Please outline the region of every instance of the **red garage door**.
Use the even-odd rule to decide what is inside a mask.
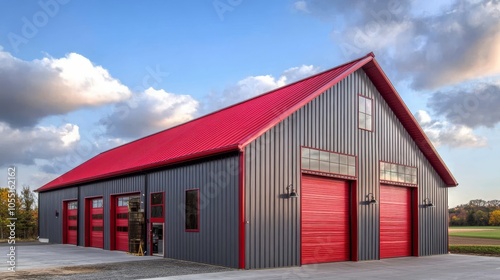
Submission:
[[[91,203],[90,216],[90,247],[103,248],[103,198],[95,198],[97,199],[92,199]]]
[[[63,243],[77,245],[77,235],[78,213],[78,201],[69,201],[65,203],[64,232],[64,238]]]
[[[411,199],[411,188],[382,185],[380,188],[380,258],[386,258],[411,256],[412,252],[412,246],[411,242],[412,238],[412,222]]]
[[[350,259],[349,194],[349,184],[345,181],[328,178],[312,176],[303,176],[301,196],[302,204],[301,245],[301,264],[307,264],[340,261],[346,261]]]
[[[116,206],[115,227],[116,225],[115,234],[116,250],[125,251],[129,251],[128,236],[128,213],[129,211],[128,206],[129,196],[125,196],[121,197],[116,197]]]

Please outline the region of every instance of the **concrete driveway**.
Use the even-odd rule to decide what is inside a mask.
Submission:
[[[53,273],[65,279],[190,279],[212,279],[216,280],[233,279],[375,279],[479,279],[500,279],[500,258],[462,255],[443,255],[424,257],[415,257],[370,261],[332,263],[288,268],[253,270],[235,270],[219,267],[148,256],[140,257],[127,254],[122,252],[80,247],[68,245],[35,245],[25,244],[18,245],[16,249],[16,270],[21,273],[9,274],[14,279],[52,279],[56,276],[51,276],[46,273],[37,272],[37,276],[31,275],[33,271],[44,271],[50,268],[62,268]],[[0,258],[7,260],[8,247],[3,244],[0,247]],[[0,269],[4,273],[9,265],[3,260]],[[159,278],[149,278],[166,275],[181,275]],[[72,267],[81,267],[82,271],[76,269],[72,273]]]
[[[500,279],[500,258],[496,257],[468,256],[469,255],[440,255],[436,256],[400,258],[377,261],[347,262],[312,265],[308,265],[300,267],[273,269],[221,272],[217,273],[177,276],[161,278],[155,278],[155,280],[166,279],[170,280],[175,279],[189,279],[193,280],[206,279],[222,280],[227,279],[323,279],[391,279],[397,280],[404,279],[478,279],[482,280],[489,279]]]
[[[123,262],[132,261],[152,259],[158,259],[158,257],[148,256],[135,256],[124,252],[104,250],[96,248],[81,247],[70,245],[33,243],[18,243],[16,246],[16,270],[24,270],[38,268],[44,268],[70,266],[88,265],[95,264]],[[9,248],[5,243],[0,246],[0,256],[2,256],[1,266],[6,268],[2,272],[7,269],[8,265],[6,261],[8,258]]]

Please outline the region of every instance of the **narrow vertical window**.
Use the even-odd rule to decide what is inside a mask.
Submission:
[[[372,99],[359,95],[359,128],[365,130],[372,131],[373,124],[372,109],[373,104]]]
[[[163,197],[163,193],[155,193],[151,194],[151,218],[160,218],[160,223],[162,218],[163,220],[164,214],[164,207],[163,203],[164,199]]]
[[[199,231],[199,190],[197,189],[195,190],[187,190],[185,200],[185,227],[186,231]]]

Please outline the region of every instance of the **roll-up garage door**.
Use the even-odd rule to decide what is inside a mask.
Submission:
[[[323,177],[304,175],[302,179],[302,188],[301,192],[302,208],[301,239],[301,264],[307,264],[340,261],[346,261],[350,259],[350,237],[349,200],[350,194],[349,187],[349,183],[346,181]]]
[[[97,199],[92,199],[91,203],[90,216],[90,247],[103,248],[103,234],[104,230],[103,219],[103,198],[95,198]]]
[[[65,211],[65,215],[64,220],[65,218],[64,226],[65,242],[66,244],[70,244],[77,245],[77,241],[78,209],[78,202],[76,201],[67,201],[65,207],[66,207]]]
[[[411,199],[411,189],[406,187],[382,185],[380,188],[380,258],[388,258],[410,256],[412,255],[412,222]]]
[[[116,246],[116,250],[125,251],[129,251],[128,226],[128,215],[129,211],[128,206],[129,196],[124,196],[122,197],[116,197],[116,208],[115,224],[116,228],[115,233]]]

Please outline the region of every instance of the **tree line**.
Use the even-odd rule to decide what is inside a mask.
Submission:
[[[16,239],[35,239],[38,235],[38,209],[36,196],[34,192],[30,190],[29,186],[23,186],[22,190],[16,194],[16,198],[9,197],[9,188],[0,188],[0,240],[4,240],[8,238],[10,234],[10,230],[7,226],[12,222],[7,218],[18,218],[15,222],[15,227]],[[15,206],[13,216],[11,214],[9,208],[9,202],[13,202]]]
[[[449,222],[450,226],[500,226],[500,200],[495,200],[487,201],[480,199],[475,199],[466,204],[459,205],[453,208],[449,208]]]

